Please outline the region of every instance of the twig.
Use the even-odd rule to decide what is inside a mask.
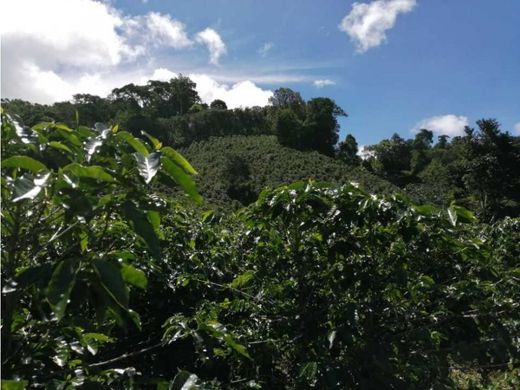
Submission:
[[[98,367],[103,366],[123,360],[132,357],[145,353],[158,348],[164,346],[163,342],[159,342],[159,343],[153,345],[134,352],[126,353],[120,356],[104,361],[96,363],[90,364],[89,367]]]

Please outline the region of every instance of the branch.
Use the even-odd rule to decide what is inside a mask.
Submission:
[[[161,340],[161,342],[134,352],[126,353],[120,356],[104,361],[96,363],[90,364],[89,367],[98,367],[107,365],[132,357],[137,356],[150,351],[158,348],[164,346],[163,342]]]

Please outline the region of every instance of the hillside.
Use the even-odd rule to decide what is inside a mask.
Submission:
[[[399,191],[398,187],[368,172],[362,168],[349,166],[338,160],[326,156],[317,152],[304,152],[281,146],[275,136],[242,136],[214,137],[204,141],[193,143],[188,147],[180,150],[198,171],[197,184],[200,192],[207,202],[219,205],[229,204],[238,202],[246,204],[256,200],[257,195],[266,187],[274,187],[300,180],[313,179],[338,184],[349,182],[357,182],[368,191],[378,193]]]

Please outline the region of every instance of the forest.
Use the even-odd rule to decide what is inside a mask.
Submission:
[[[423,128],[407,139],[398,134],[360,150],[353,134],[340,140],[338,118],[349,115],[332,98],[318,97],[305,101],[297,91],[279,87],[264,107],[229,109],[222,99],[203,104],[191,79],[181,75],[168,81],[151,80],[145,85],[130,84],[114,89],[107,98],[79,93],[70,101],[44,105],[16,99],[2,99],[2,215],[1,271],[2,289],[2,389],[46,388],[51,389],[308,389],[518,389],[520,383],[520,138],[501,128],[498,120],[485,117],[453,138]]]

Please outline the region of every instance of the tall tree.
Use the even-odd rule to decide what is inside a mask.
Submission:
[[[337,116],[347,116],[347,113],[330,98],[321,97],[312,99],[307,103],[306,110],[306,118],[304,123],[306,135],[306,148],[313,149],[330,156],[334,156],[334,147],[338,141],[339,125],[337,121]]]
[[[345,140],[340,143],[338,149],[338,158],[348,164],[353,165],[359,165],[360,161],[360,157],[358,155],[358,145],[356,140],[354,136],[350,134],[348,134],[345,139]]]

